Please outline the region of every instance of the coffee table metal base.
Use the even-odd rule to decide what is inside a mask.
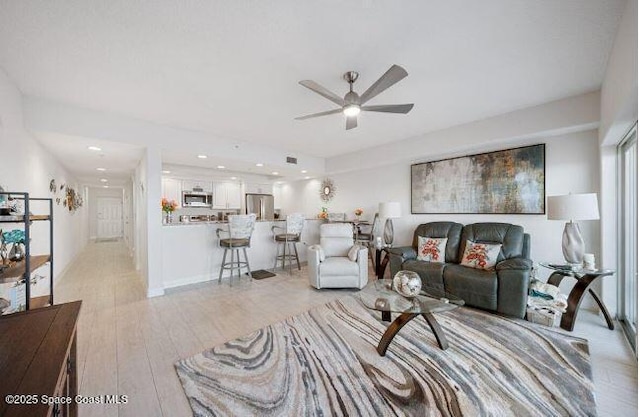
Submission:
[[[377,348],[377,350],[380,356],[385,356],[388,347],[395,336],[405,325],[417,316],[421,315],[426,320],[435,336],[439,346],[442,350],[446,350],[448,347],[448,342],[441,328],[432,313],[401,313],[390,325],[385,332],[382,337]],[[383,321],[390,321],[390,312],[383,312]]]

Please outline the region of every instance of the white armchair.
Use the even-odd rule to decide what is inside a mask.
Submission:
[[[309,247],[308,252],[308,270],[310,284],[317,289],[324,288],[363,288],[368,282],[368,253],[366,247],[358,246],[353,249],[351,259],[349,253],[354,245],[353,230],[351,224],[339,223],[330,223],[320,225],[320,244]]]

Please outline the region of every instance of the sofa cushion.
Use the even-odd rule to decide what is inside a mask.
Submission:
[[[461,253],[459,250],[461,234],[464,226],[460,223],[446,222],[432,222],[419,225],[415,231],[412,245],[417,251],[418,245],[418,236],[437,238],[447,238],[447,241],[445,255],[445,262],[450,262],[459,263]]]
[[[464,300],[466,305],[491,310],[497,310],[498,304],[498,280],[496,271],[492,271],[470,268],[461,265],[451,264],[446,264],[444,270],[444,281],[445,291],[455,295]]]
[[[524,230],[522,226],[505,223],[495,223],[475,223],[464,226],[461,239],[462,242],[470,241],[484,243],[498,243],[502,245],[497,261],[499,262],[505,259],[523,256],[524,242]],[[460,258],[465,250],[464,245],[460,246]]]
[[[353,237],[353,230],[351,224],[341,223],[333,223],[331,224],[323,224],[320,228],[320,245],[322,246],[327,257],[339,256],[346,257],[354,242]]]
[[[468,241],[466,241],[465,248],[460,264],[464,266],[478,269],[493,270],[495,267],[502,245],[498,244],[483,243]]]
[[[419,236],[418,241],[417,260],[423,261],[444,263],[446,246],[448,239],[446,238],[436,238]]]
[[[444,290],[443,272],[445,267],[445,263],[437,263],[414,260],[408,260],[402,264],[402,269],[415,272],[419,274],[424,288],[434,288],[440,290]]]
[[[319,265],[319,270],[320,276],[358,276],[359,272],[359,267],[357,262],[352,262],[346,257],[327,257],[324,262]]]

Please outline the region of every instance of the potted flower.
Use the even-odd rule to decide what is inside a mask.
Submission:
[[[318,214],[318,218],[321,219],[327,219],[328,217],[328,211],[326,207],[322,207],[321,212]]]
[[[161,203],[162,210],[165,214],[164,221],[167,224],[172,222],[172,214],[178,207],[178,203],[174,200],[169,200],[166,198],[162,198]]]
[[[360,219],[360,217],[363,213],[364,212],[362,208],[358,208],[356,209],[355,209],[354,213],[356,217],[356,220],[359,221]]]

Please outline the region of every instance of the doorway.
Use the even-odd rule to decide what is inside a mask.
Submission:
[[[638,280],[638,157],[637,124],[626,136],[618,148],[618,155],[620,168],[618,186],[620,199],[619,228],[620,247],[619,256],[620,286],[619,297],[621,302],[619,316],[623,329],[634,349],[637,350]]]
[[[97,197],[97,229],[96,240],[100,241],[120,239],[123,235],[123,204],[121,198],[113,197]]]

